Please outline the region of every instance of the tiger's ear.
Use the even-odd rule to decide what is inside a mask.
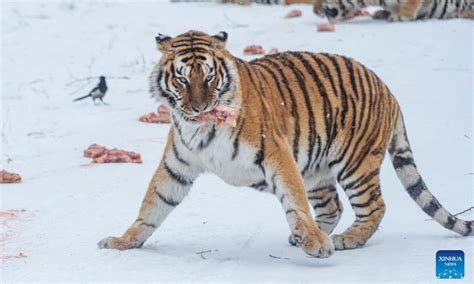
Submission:
[[[227,40],[228,36],[227,32],[223,31],[222,31],[218,33],[217,34],[212,36],[215,40],[215,47],[221,49],[225,48],[225,47]]]
[[[171,37],[159,33],[155,38],[158,50],[159,50],[164,53],[169,51],[171,47]]]

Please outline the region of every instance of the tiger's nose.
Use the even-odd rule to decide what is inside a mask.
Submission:
[[[334,8],[326,8],[325,10],[325,14],[329,17],[333,18],[337,17],[338,13],[338,9]]]

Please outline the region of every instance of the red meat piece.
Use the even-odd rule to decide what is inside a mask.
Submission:
[[[170,123],[171,121],[171,116],[170,112],[168,108],[162,105],[161,104],[158,108],[156,113],[154,112],[144,115],[139,118],[139,121],[147,123]]]
[[[322,24],[318,24],[317,27],[317,31],[320,32],[334,32],[335,30],[335,25],[330,23],[324,23]]]
[[[244,55],[263,55],[265,53],[263,47],[259,45],[250,45],[244,48]]]
[[[91,144],[88,149],[84,150],[84,156],[89,157],[93,159],[93,163],[142,163],[141,157],[139,153],[127,151],[114,148],[115,149],[109,149],[105,147],[95,144]]]
[[[0,173],[0,184],[13,183],[20,183],[22,179],[20,175],[15,173],[11,173],[4,170],[1,170]]]
[[[291,11],[283,18],[288,19],[292,18],[301,17],[302,15],[302,11],[297,9]]]
[[[223,107],[218,107],[208,112],[201,114],[192,118],[195,120],[201,122],[211,122],[215,123],[216,129],[222,125],[230,127],[236,127],[236,120],[237,112],[233,108],[222,106]]]

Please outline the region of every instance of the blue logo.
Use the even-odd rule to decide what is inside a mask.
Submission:
[[[439,279],[460,279],[464,278],[464,252],[460,250],[441,250],[436,253],[436,277]]]

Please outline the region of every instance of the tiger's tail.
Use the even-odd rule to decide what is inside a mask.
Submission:
[[[465,221],[454,216],[444,208],[428,189],[417,169],[410,146],[406,132],[405,126],[401,112],[399,114],[391,141],[388,150],[392,160],[393,165],[400,180],[404,187],[411,197],[423,210],[427,214],[444,227],[457,233],[464,236],[470,236],[474,235],[473,221]]]

